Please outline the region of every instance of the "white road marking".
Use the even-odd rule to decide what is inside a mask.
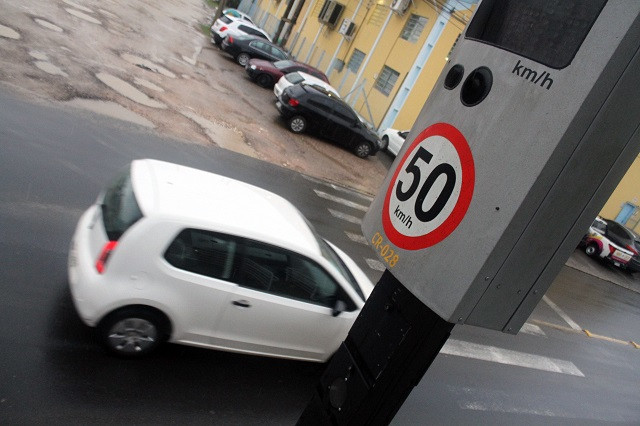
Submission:
[[[364,212],[368,211],[368,206],[366,206],[353,202],[349,200],[332,195],[319,190],[314,189],[314,191],[318,197],[326,199]]]
[[[492,362],[557,373],[585,377],[583,373],[571,362],[542,356],[524,353],[500,348],[492,346],[483,345],[451,339],[442,347],[441,353]]]
[[[345,233],[350,240],[364,245],[368,245],[368,242],[363,235],[349,232],[345,231]]]
[[[564,319],[571,328],[578,331],[582,331],[582,328],[574,321],[559,307],[554,303],[545,295],[543,299],[558,315]]]
[[[525,323],[522,327],[520,331],[521,332],[527,334],[542,336],[546,337],[546,335],[542,329],[538,326],[530,323]]]
[[[342,187],[310,176],[302,174],[301,176],[305,179],[312,182],[327,186],[335,190],[353,195],[365,200],[369,202],[373,201],[373,197],[369,196],[370,195],[363,194],[352,189]]]
[[[341,212],[336,210],[330,209],[328,209],[331,215],[339,219],[356,224],[361,225],[362,221],[360,218],[350,215]]]
[[[368,258],[364,258],[369,267],[377,271],[384,272],[386,269],[385,265],[381,262],[377,260]]]
[[[533,399],[531,394],[525,390],[519,391],[513,391],[495,390],[484,388],[461,387],[447,386],[449,391],[456,398],[458,407],[465,410],[518,414],[533,416],[551,417],[577,420],[569,423],[581,424],[586,420],[597,421],[601,423],[629,423],[629,419],[623,417],[604,399],[597,408],[591,405],[587,409],[581,408],[571,411],[554,394],[537,395]],[[549,422],[541,419],[535,423],[545,424]],[[568,422],[559,422],[563,424]]]

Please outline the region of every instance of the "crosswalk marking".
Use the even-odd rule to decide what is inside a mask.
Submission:
[[[543,299],[560,317],[564,319],[571,328],[578,331],[582,331],[582,328],[574,321],[559,307],[554,303],[545,295]]]
[[[491,346],[449,339],[442,348],[441,353],[451,355],[516,366],[582,377],[586,377],[572,362],[558,359],[514,351]]]
[[[320,197],[346,206],[352,208],[365,212],[368,210],[368,207],[351,201],[343,198],[337,197],[333,195],[324,192],[316,189],[313,191]]]
[[[339,219],[344,220],[348,222],[360,225],[362,224],[362,220],[360,218],[350,215],[341,212],[336,210],[330,209],[328,209],[331,215]]]
[[[364,258],[369,267],[377,271],[384,272],[386,269],[385,265],[381,262],[377,260],[368,258]]]
[[[530,323],[525,323],[522,327],[520,331],[521,332],[527,334],[533,335],[542,336],[546,337],[546,335],[542,329],[538,326]]]
[[[349,232],[345,230],[345,233],[350,240],[364,245],[368,245],[368,242],[363,235]]]
[[[339,186],[329,182],[319,179],[306,175],[302,174],[301,176],[305,179],[312,182],[327,186],[337,191],[347,193],[368,201],[370,202],[373,201],[373,197],[366,194],[361,193],[354,190]]]

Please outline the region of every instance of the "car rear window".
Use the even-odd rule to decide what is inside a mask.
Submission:
[[[226,24],[228,24],[232,22],[234,20],[232,19],[226,15],[224,15],[219,18],[219,19]]]
[[[136,222],[143,217],[142,213],[137,202],[131,181],[130,168],[117,178],[105,190],[103,199],[101,204],[102,214],[102,219],[107,236],[110,241],[117,241],[124,233],[128,229]]]
[[[264,39],[266,39],[265,35],[261,32],[257,30],[247,26],[243,25],[238,25],[238,29],[248,34],[254,35],[260,37]]]
[[[297,84],[305,80],[304,79],[298,72],[293,72],[286,75],[285,74],[285,79],[291,83],[293,84]]]

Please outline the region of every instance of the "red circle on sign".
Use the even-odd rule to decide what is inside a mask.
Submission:
[[[415,139],[407,150],[393,176],[387,191],[382,212],[382,223],[385,232],[390,241],[398,247],[407,250],[418,250],[435,245],[451,234],[464,218],[472,199],[475,181],[475,172],[473,156],[466,140],[460,131],[450,124],[444,123],[436,123],[423,130]],[[397,184],[397,180],[403,166],[419,144],[427,138],[433,136],[440,136],[446,138],[453,146],[460,160],[462,177],[460,192],[454,208],[446,219],[436,228],[426,234],[419,236],[408,236],[397,231],[391,221],[389,210],[391,196]]]

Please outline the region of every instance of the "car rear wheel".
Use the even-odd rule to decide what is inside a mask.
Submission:
[[[590,256],[597,256],[599,253],[599,249],[596,243],[591,243],[587,245],[585,249],[585,253]]]
[[[168,320],[156,311],[142,307],[127,307],[112,313],[101,322],[98,328],[101,340],[106,349],[115,355],[128,358],[144,356],[151,352],[168,337]]]
[[[304,117],[298,115],[291,118],[288,123],[290,130],[295,133],[299,133],[303,132],[306,128],[306,121]]]
[[[237,63],[244,67],[245,66],[246,66],[250,59],[250,55],[246,53],[240,53],[237,57],[236,59]]]
[[[382,137],[381,142],[381,150],[387,150],[389,142],[389,139],[386,135]]]
[[[257,76],[256,80],[259,85],[266,88],[272,85],[273,83],[271,76],[267,74],[261,74]]]
[[[372,149],[370,144],[366,142],[360,142],[356,147],[354,151],[357,156],[361,158],[365,158],[371,154]]]

